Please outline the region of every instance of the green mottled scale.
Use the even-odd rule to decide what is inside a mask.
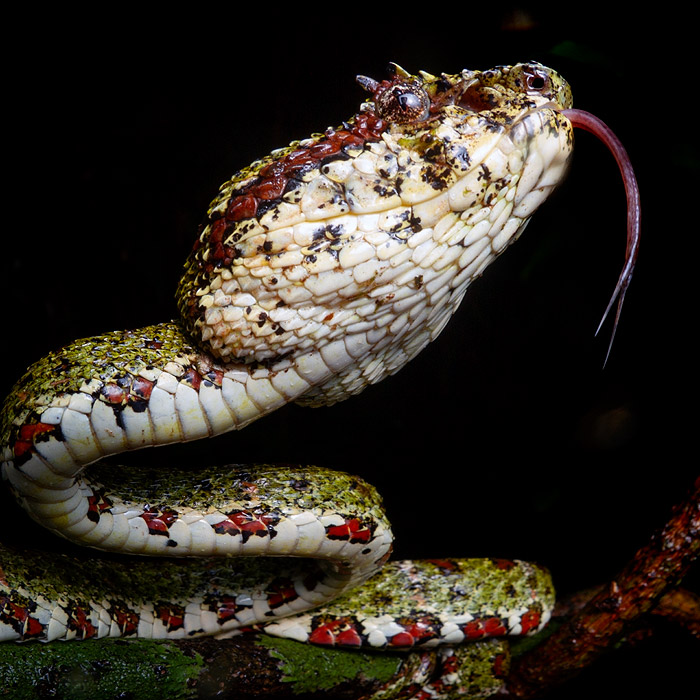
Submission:
[[[163,364],[163,357],[181,358],[184,363],[193,364],[203,356],[175,323],[163,323],[134,331],[117,331],[79,340],[59,350],[48,354],[32,366],[18,383],[17,389],[5,401],[1,417],[3,435],[10,434],[27,421],[27,415],[29,411],[39,420],[44,410],[70,395],[93,386],[97,390],[97,383],[116,382],[125,375],[137,376]]]
[[[195,469],[169,465],[166,471],[143,468],[131,469],[125,475],[123,467],[105,463],[91,469],[94,480],[110,492],[115,492],[117,488],[128,494],[128,501],[156,504],[161,503],[178,510],[193,509],[226,509],[232,502],[249,509],[263,501],[270,509],[302,509],[323,508],[329,511],[350,514],[362,519],[370,518],[380,521],[385,517],[380,497],[372,486],[354,476],[313,466],[249,465],[221,465],[199,467]]]
[[[346,123],[281,149],[234,175],[214,201],[185,269],[178,295],[180,321],[78,341],[33,365],[5,403],[2,417],[2,474],[24,508],[51,531],[88,547],[161,557],[138,572],[120,563],[97,564],[85,581],[69,574],[75,567],[65,554],[45,577],[43,556],[2,550],[0,638],[53,640],[124,636],[163,637],[215,634],[272,621],[275,631],[320,644],[397,649],[537,631],[549,618],[553,596],[547,573],[528,564],[485,561],[394,562],[378,573],[391,551],[391,532],[374,490],[358,479],[313,468],[226,467],[174,470],[161,477],[94,462],[129,450],[213,436],[242,427],[289,402],[317,404],[340,401],[400,369],[442,331],[472,281],[514,240],[565,173],[572,146],[572,126],[562,112],[572,101],[567,84],[555,73],[535,63],[450,75],[408,75],[399,69],[383,83],[360,78],[373,97]],[[293,616],[337,597],[335,610],[315,610],[303,619]],[[198,559],[163,567],[172,555]],[[114,582],[111,592],[97,586],[101,578]],[[371,577],[371,587],[353,590]],[[232,554],[250,558],[235,564]]]
[[[527,562],[485,559],[390,561],[363,586],[331,602],[320,610],[284,618],[265,627],[268,634],[339,646],[396,649],[418,645],[422,648],[473,641],[492,636],[524,635],[540,629],[549,618],[555,597],[548,571]]]

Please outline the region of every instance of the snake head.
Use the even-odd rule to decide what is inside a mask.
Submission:
[[[537,62],[529,62],[482,71],[463,70],[460,74],[436,76],[423,71],[414,76],[395,64],[390,65],[391,78],[379,82],[366,76],[357,76],[356,80],[361,86],[372,94],[372,100],[363,107],[372,111],[382,119],[393,125],[414,125],[438,120],[447,113],[479,113],[499,109],[515,114],[524,108],[539,109],[546,107],[564,109],[572,106],[572,97],[569,85],[557,72]]]
[[[564,176],[572,146],[571,124],[559,111],[571,102],[567,84],[553,71],[533,62],[483,71],[464,70],[456,74],[411,74],[394,64],[387,79],[357,78],[371,96],[349,120],[275,151],[235,174],[214,200],[188,264],[181,289],[180,308],[188,330],[214,355],[226,361],[260,363],[275,368],[312,363],[303,378],[315,382],[304,398],[329,404],[395,372],[441,331],[469,285],[519,235],[528,219]]]

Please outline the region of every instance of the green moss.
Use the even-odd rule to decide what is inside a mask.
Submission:
[[[160,698],[175,700],[193,697],[189,687],[191,679],[196,679],[204,663],[199,656],[188,657],[172,644],[142,640],[136,643],[122,640],[106,640],[100,643],[58,644],[47,645],[32,643],[19,645],[5,644],[0,646],[0,696],[20,700],[51,697],[57,700],[86,700],[120,698],[156,700]]]
[[[404,657],[390,654],[357,652],[352,650],[327,649],[299,643],[291,640],[262,636],[259,643],[267,648],[271,656],[280,659],[285,682],[291,683],[293,693],[316,692],[331,689],[344,682],[353,682],[361,675],[381,683],[388,682],[401,672]]]

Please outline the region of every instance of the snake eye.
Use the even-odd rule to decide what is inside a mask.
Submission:
[[[416,83],[396,83],[379,92],[375,97],[375,104],[378,116],[392,123],[403,124],[419,122],[429,118],[430,99],[424,89]]]

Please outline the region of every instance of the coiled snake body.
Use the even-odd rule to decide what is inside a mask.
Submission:
[[[81,544],[119,552],[196,558],[220,556],[219,563],[185,560],[155,583],[112,567],[76,584],[69,560],[60,559],[38,579],[42,561],[0,549],[0,639],[82,639],[124,635],[160,638],[218,634],[266,622],[271,632],[323,644],[399,648],[537,631],[548,621],[553,601],[552,585],[543,569],[521,562],[474,561],[397,562],[375,573],[391,554],[391,532],[375,491],[357,478],[313,468],[221,467],[190,475],[167,474],[168,492],[158,493],[152,478],[102,464],[83,469],[103,457],[147,446],[193,440],[240,428],[291,401],[309,405],[332,404],[397,371],[440,333],[471,283],[520,233],[530,217],[563,177],[572,147],[572,124],[562,112],[572,103],[568,85],[553,71],[533,63],[450,75],[410,75],[397,68],[386,81],[358,80],[373,96],[348,122],[273,153],[234,175],[214,200],[185,270],[178,294],[179,321],[77,341],[35,364],[16,387],[2,411],[3,476],[27,512],[52,531]],[[295,615],[341,595],[331,611]],[[370,577],[377,588],[356,588]]]

